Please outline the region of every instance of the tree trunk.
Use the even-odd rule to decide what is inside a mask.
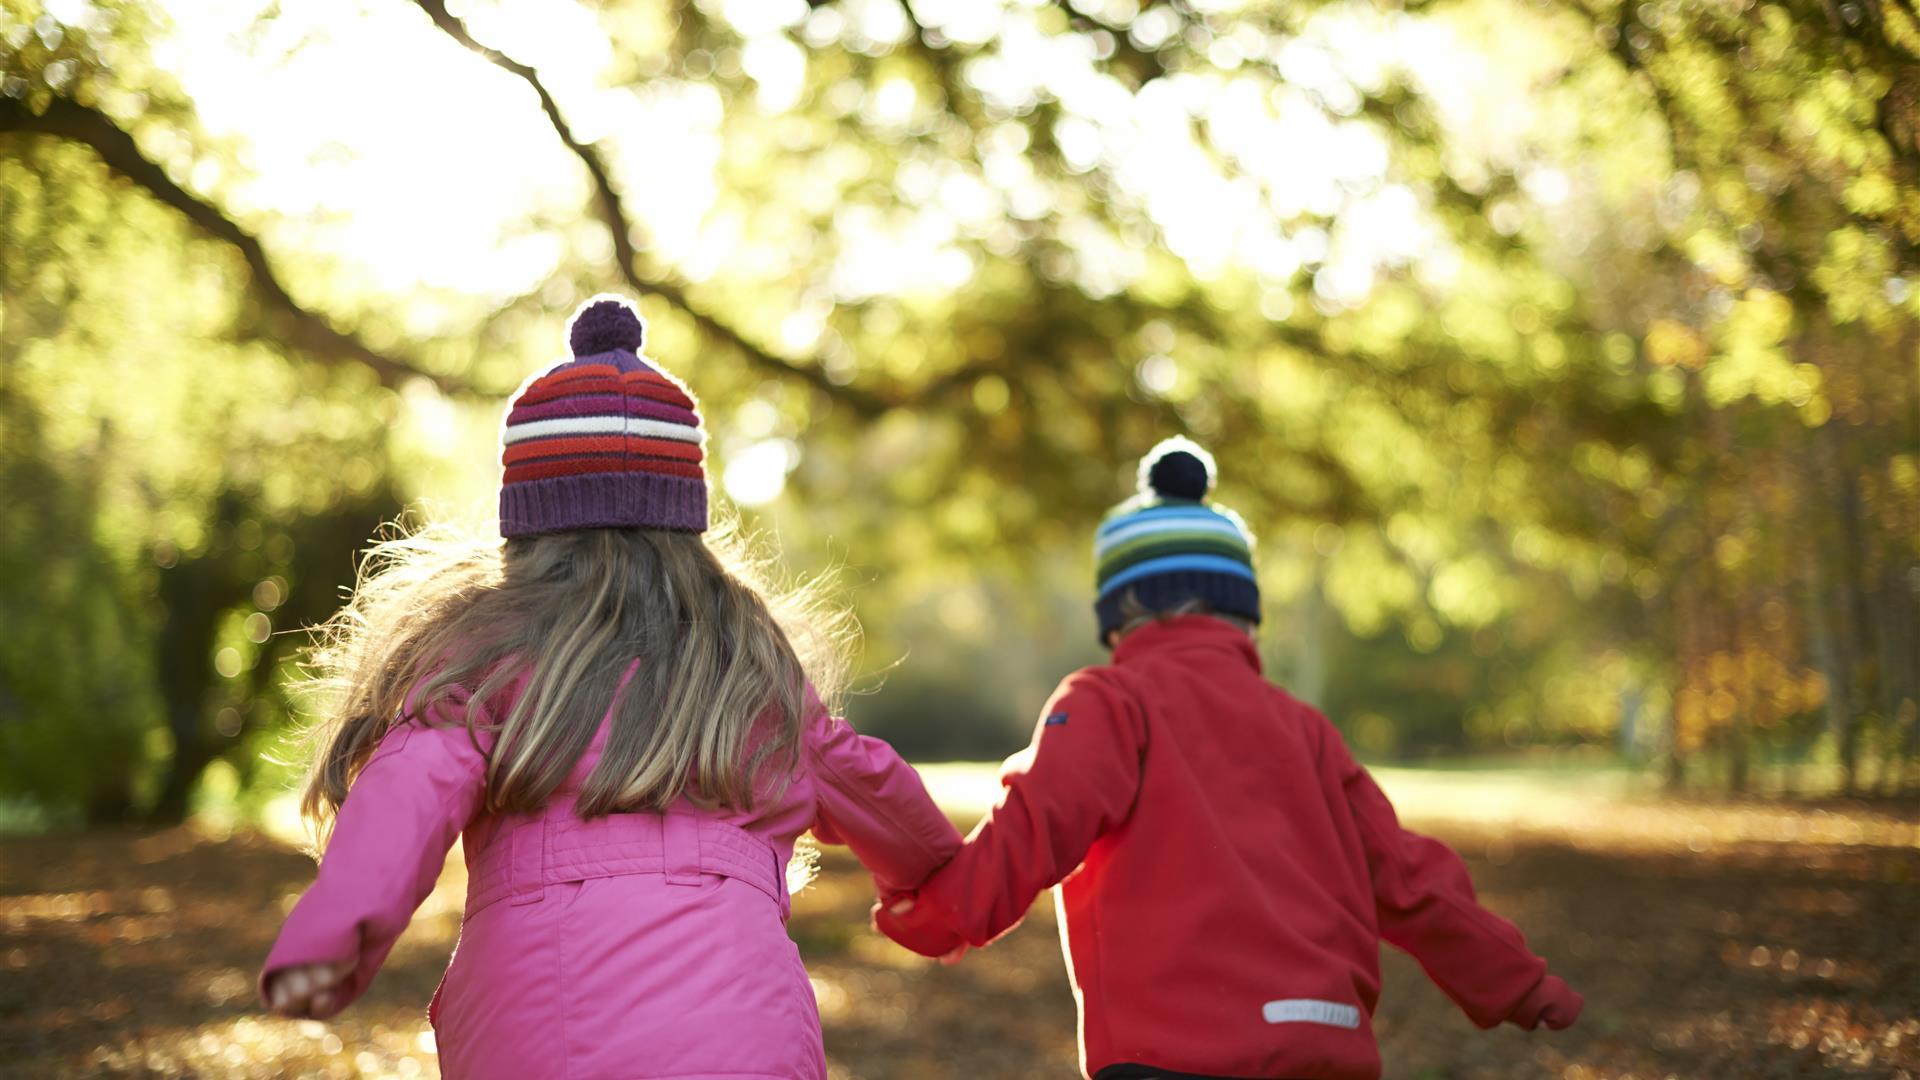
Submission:
[[[1828,717],[1835,725],[1842,776],[1842,794],[1852,797],[1858,789],[1858,716],[1854,707],[1860,639],[1859,634],[1861,615],[1856,602],[1854,552],[1860,524],[1857,486],[1841,448],[1835,445],[1840,438],[1838,422],[1823,429],[1827,437],[1820,441],[1821,456],[1829,490],[1834,493],[1837,512],[1833,518],[1839,532],[1832,547],[1832,576],[1829,589],[1835,615],[1829,626],[1835,677],[1830,678],[1829,698],[1833,705]]]
[[[1895,559],[1885,559],[1880,586],[1874,591],[1873,604],[1879,629],[1879,676],[1885,731],[1879,792],[1889,798],[1898,795],[1903,785],[1905,768],[1916,725],[1911,696],[1912,655],[1914,650],[1910,604],[1902,593],[1904,567]]]
[[[88,825],[113,825],[122,824],[135,820],[137,816],[128,785],[103,786],[95,791],[84,808],[85,820]]]
[[[1727,736],[1727,756],[1728,764],[1727,787],[1730,794],[1745,795],[1748,791],[1750,783],[1749,771],[1751,750],[1749,735],[1749,724],[1745,703],[1741,703],[1731,720]]]
[[[173,750],[158,798],[147,815],[156,822],[172,824],[185,820],[193,787],[211,759],[204,728],[207,699],[213,678],[212,655],[218,613],[224,605],[207,588],[202,565],[182,565],[162,573],[161,595],[168,608],[160,637],[158,671]]]
[[[166,612],[157,641],[156,670],[174,749],[158,797],[146,816],[159,823],[177,823],[185,819],[194,786],[214,755],[206,730],[208,700],[216,677],[213,652],[221,614],[246,597],[246,586],[236,585],[233,561],[218,545],[191,559],[186,559],[160,572],[159,598]],[[224,500],[214,527],[216,537],[228,531],[238,515],[238,505]]]
[[[203,710],[197,707],[182,715],[176,715],[169,709],[169,725],[175,735],[176,747],[157,799],[146,816],[152,822],[162,824],[179,824],[187,818],[193,792],[201,775],[214,758],[199,730]]]

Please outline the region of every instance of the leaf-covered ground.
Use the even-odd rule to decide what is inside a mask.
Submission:
[[[1379,1028],[1389,1076],[1412,1080],[1841,1077],[1920,1077],[1920,821],[1910,810],[1577,802],[1554,812],[1437,816],[1449,798],[1401,777],[1402,805],[1466,853],[1487,904],[1513,918],[1589,1000],[1579,1027],[1556,1035],[1475,1031],[1403,956],[1388,955]],[[254,1010],[252,979],[280,918],[311,874],[311,863],[281,842],[253,832],[215,835],[202,828],[0,839],[0,1075],[428,1076],[436,1071],[423,1009],[457,934],[460,875],[451,869],[366,998],[334,1024],[272,1020]],[[836,1078],[1068,1077],[1076,1072],[1072,1002],[1062,968],[1050,904],[1043,902],[1011,937],[949,969],[907,954],[864,929],[869,888],[851,860],[829,850],[820,880],[798,899],[792,929],[812,968]]]

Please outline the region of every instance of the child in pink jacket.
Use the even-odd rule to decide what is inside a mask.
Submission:
[[[896,753],[831,716],[806,679],[804,622],[778,612],[710,539],[700,420],[686,388],[641,357],[645,326],[625,301],[599,298],[577,312],[570,333],[573,356],[528,380],[505,417],[499,543],[452,548],[421,538],[387,545],[318,656],[340,686],[304,808],[332,833],[316,881],[292,911],[260,975],[263,998],[281,1015],[330,1017],[363,992],[432,885],[456,836],[462,839],[469,883],[460,943],[428,1010],[448,1077],[826,1077],[819,1021],[810,984],[784,925],[789,912],[786,869],[801,832],[850,846],[887,892],[914,887],[958,849],[958,835]]]
[[[1141,494],[1112,512],[1096,537],[1099,630],[1114,659],[1068,676],[1045,707],[1031,746],[1004,765],[1002,799],[955,859],[914,892],[888,898],[875,912],[880,927],[904,946],[934,957],[986,944],[1020,922],[1040,891],[1058,884],[1061,928],[1080,1012],[1082,1065],[1092,1080],[1259,1078],[1374,1080],[1382,1068],[1370,1025],[1380,988],[1378,953],[1382,939],[1408,951],[1476,1024],[1563,1027],[1575,1021],[1583,1003],[1530,949],[1515,926],[1480,906],[1460,858],[1443,844],[1401,828],[1390,804],[1323,716],[1263,679],[1251,632],[1261,616],[1249,534],[1236,514],[1206,503],[1213,463],[1201,448],[1178,438],[1161,444],[1141,463]]]

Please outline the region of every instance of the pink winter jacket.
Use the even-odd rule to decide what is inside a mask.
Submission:
[[[437,707],[430,725],[413,718],[390,731],[352,786],[314,883],[290,914],[260,977],[296,965],[358,961],[343,987],[341,1006],[363,992],[437,878],[455,836],[462,837],[469,884],[460,941],[430,1008],[444,1074],[454,1078],[826,1078],[816,1003],[797,950],[784,929],[790,909],[784,874],[798,836],[810,828],[823,842],[848,844],[885,891],[915,887],[959,848],[959,834],[927,795],[916,773],[884,742],[859,735],[809,693],[800,767],[784,794],[749,813],[703,811],[684,801],[667,813],[616,814],[582,822],[572,802],[603,747],[607,723],[545,811],[529,815],[489,814],[482,809],[486,755],[467,734],[462,697]]]

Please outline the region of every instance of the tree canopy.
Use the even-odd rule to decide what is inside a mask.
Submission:
[[[244,783],[285,731],[294,628],[324,617],[376,524],[423,497],[463,511],[491,494],[500,397],[558,348],[564,312],[602,288],[637,294],[654,325],[650,348],[700,393],[715,441],[715,481],[806,570],[843,565],[876,669],[906,659],[855,718],[926,752],[990,753],[1069,665],[1094,658],[1087,590],[1091,523],[1128,490],[1136,457],[1166,433],[1191,433],[1222,461],[1221,496],[1255,525],[1274,674],[1322,705],[1371,753],[1587,743],[1660,759],[1674,779],[1746,787],[1757,764],[1832,764],[1846,786],[1901,787],[1920,748],[1920,402],[1914,275],[1920,227],[1920,23],[1905,3],[1451,0],[1363,3],[614,0],[588,5],[382,0],[225,6],[0,0],[0,410],[5,491],[0,600],[13,633],[0,642],[0,787],[33,814],[182,814],[210,767]]]

